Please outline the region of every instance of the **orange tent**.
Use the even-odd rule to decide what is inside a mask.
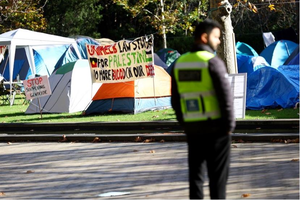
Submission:
[[[171,78],[169,74],[161,67],[155,65],[155,76],[149,78],[139,79],[134,81],[114,83],[103,83],[94,96],[92,100],[93,100],[89,107],[86,109],[85,114],[89,115],[90,114],[113,112],[136,113],[151,110],[169,108],[171,107],[170,99],[171,93]]]

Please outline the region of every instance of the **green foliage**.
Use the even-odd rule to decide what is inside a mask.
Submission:
[[[22,28],[37,31],[45,31],[46,27],[46,21],[43,15],[43,6],[45,5],[40,5],[40,1],[38,0],[22,0],[24,1],[16,0],[1,0],[0,3],[0,32],[5,32],[19,28]]]
[[[47,32],[52,34],[64,36],[77,35],[82,35],[87,36],[94,37],[96,38],[101,36],[97,29],[98,26],[102,17],[101,14],[102,6],[99,4],[100,0],[52,0],[48,2],[45,8],[45,15],[48,23]]]
[[[207,9],[207,1],[201,0],[202,1],[188,0],[181,1],[153,0],[138,0],[134,1],[124,0],[113,0],[117,5],[121,6],[132,15],[133,18],[140,17],[141,22],[148,23],[156,30],[158,34],[162,35],[165,28],[165,33],[170,33],[174,34],[178,32],[183,32],[187,35],[192,33],[194,30],[194,23],[198,21],[201,16],[205,16],[205,13]],[[161,2],[163,2],[163,7],[161,3]]]
[[[254,33],[258,33],[274,31],[284,29],[291,27],[298,33],[299,27],[299,3],[294,3],[284,0],[271,1],[251,0],[229,0],[233,6],[232,17],[232,21],[235,33],[239,34]],[[253,11],[253,7],[255,5],[256,12]],[[251,4],[252,6],[248,6]]]
[[[185,53],[191,50],[191,47],[193,43],[193,37],[189,36],[177,36],[179,37],[174,36],[170,36],[169,38],[168,36],[168,47],[178,51],[181,54]]]
[[[147,23],[141,22],[140,15],[134,18],[133,18],[131,13],[123,8],[123,7],[116,4],[111,0],[101,0],[100,4],[103,8],[102,12],[102,20],[98,26],[98,30],[101,34],[101,37],[105,38],[109,38],[116,41],[123,39],[133,39],[140,36],[144,35],[148,35],[153,33],[156,31]]]

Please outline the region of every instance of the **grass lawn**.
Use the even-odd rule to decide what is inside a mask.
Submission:
[[[5,104],[1,101],[0,108],[0,123],[34,123],[41,122],[39,123],[56,122],[98,122],[103,121],[107,122],[126,121],[139,121],[172,120],[176,120],[175,115],[173,109],[162,110],[156,111],[150,111],[133,115],[135,114],[109,114],[101,115],[85,116],[80,112],[76,113],[46,114],[43,113],[41,118],[41,114],[34,114],[26,115],[25,112],[29,104],[24,98],[23,96],[17,95],[13,106]],[[258,119],[262,120],[275,119],[299,119],[299,109],[292,109],[278,109],[260,110],[256,111],[252,110],[247,110],[245,120],[254,120]]]

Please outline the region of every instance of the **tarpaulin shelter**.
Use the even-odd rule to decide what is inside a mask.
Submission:
[[[263,50],[260,54],[260,56],[264,57],[265,59],[271,66],[276,67],[277,67],[284,64],[287,59],[297,47],[299,45],[289,40],[279,40],[281,41],[277,41],[271,44]]]
[[[253,56],[241,54],[237,54],[237,59],[238,73],[247,73],[248,75],[250,74],[257,69],[261,67],[268,66],[270,66],[263,57],[259,56]]]
[[[276,68],[272,67],[263,67],[258,69],[252,73],[247,77],[247,90],[246,109],[259,110],[266,108],[275,108],[279,106],[283,108],[291,108],[295,106],[295,104],[299,102],[299,65],[283,65]]]
[[[140,79],[133,81],[128,82],[110,83],[103,83],[93,98],[91,103],[85,111],[85,115],[98,114],[111,113],[115,112],[124,113],[138,113],[150,110],[156,110],[169,108],[171,107],[171,103],[170,99],[171,95],[171,77],[162,67],[154,65],[155,67],[155,76],[152,78],[146,78]]]
[[[76,61],[67,63],[59,68],[53,72],[49,78],[49,82],[52,93],[51,95],[42,97],[40,99],[40,103],[42,112],[47,113],[72,113],[76,112],[83,111],[91,101],[93,96],[101,85],[100,83],[92,83],[90,68],[88,60],[84,59],[81,59]],[[37,99],[33,99],[27,109],[25,113],[27,114],[40,113],[40,108]]]
[[[80,56],[76,43],[75,39],[69,38],[48,34],[28,30],[19,28],[15,30],[9,31],[0,35],[0,46],[6,45],[8,48],[8,54],[9,60],[8,64],[9,68],[9,76],[10,88],[12,85],[13,79],[13,75],[15,63],[16,51],[18,49],[24,49],[26,56],[27,61],[31,70],[32,74],[36,74],[36,69],[34,59],[33,51],[33,47],[42,46],[55,45],[74,44],[74,47],[79,56]]]

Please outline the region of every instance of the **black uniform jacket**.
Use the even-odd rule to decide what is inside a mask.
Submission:
[[[175,111],[178,122],[182,125],[186,133],[202,133],[218,132],[221,134],[225,134],[234,130],[235,126],[235,120],[233,102],[233,98],[230,85],[227,79],[227,72],[225,64],[219,57],[216,56],[209,60],[209,70],[213,83],[215,90],[219,103],[221,111],[221,119],[211,120],[211,119],[203,121],[197,122],[183,122],[180,101],[180,97],[177,88],[177,84],[174,77],[174,67],[171,72],[172,80],[172,96],[171,100],[172,106]],[[191,52],[200,51],[207,51],[213,53],[213,50],[207,45],[196,45],[192,48]]]

